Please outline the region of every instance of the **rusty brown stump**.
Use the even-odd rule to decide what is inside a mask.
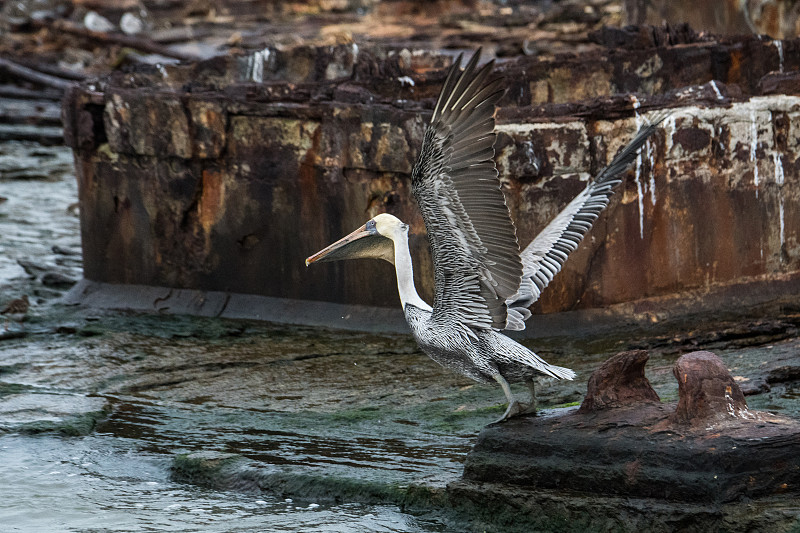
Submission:
[[[679,385],[679,401],[675,412],[670,419],[676,423],[706,424],[711,420],[724,420],[730,418],[754,419],[758,415],[749,412],[743,393],[719,357],[709,351],[699,351],[684,355],[676,362],[673,371]]]
[[[468,490],[470,484],[497,484],[539,490],[566,490],[598,496],[649,498],[671,501],[726,503],[752,498],[800,494],[800,421],[767,413],[748,410],[743,395],[720,359],[711,352],[696,352],[684,355],[676,363],[674,372],[679,381],[679,399],[677,403],[661,403],[643,373],[648,352],[639,350],[617,354],[604,363],[589,379],[589,392],[581,408],[559,416],[540,416],[520,418],[485,428],[467,459],[460,490]]]
[[[578,412],[587,413],[604,409],[650,402],[659,402],[660,398],[645,376],[644,369],[649,356],[646,350],[634,350],[615,355],[602,364],[591,376],[588,383],[587,394]]]

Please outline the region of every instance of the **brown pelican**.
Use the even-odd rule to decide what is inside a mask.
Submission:
[[[415,289],[408,240],[408,226],[390,214],[380,214],[338,241],[306,259],[306,263],[357,258],[381,258],[395,265],[398,290],[407,323],[420,348],[437,363],[482,383],[498,382],[509,403],[500,421],[519,414],[536,412],[534,378],[539,375],[571,380],[576,375],[572,370],[549,364],[530,350],[504,335],[499,330],[522,330],[530,313],[529,309],[591,227],[621,179],[619,174],[626,169],[660,120],[642,127],[631,142],[613,160],[521,253],[494,162],[494,106],[503,94],[502,79],[490,79],[493,61],[477,69],[479,50],[460,73],[461,56],[451,68],[439,96],[412,173],[412,190],[423,216],[433,260],[435,287],[433,307],[420,298]],[[515,400],[508,383],[525,382],[531,393],[530,405]]]

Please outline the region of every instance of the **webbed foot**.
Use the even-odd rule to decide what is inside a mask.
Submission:
[[[504,422],[511,418],[527,415],[535,415],[537,412],[536,405],[522,402],[515,400],[508,404],[508,406],[502,417],[494,422],[497,423]]]

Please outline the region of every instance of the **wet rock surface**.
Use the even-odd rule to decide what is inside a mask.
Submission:
[[[749,413],[745,399],[741,389],[717,355],[710,352],[693,352],[680,357],[674,366],[673,373],[679,384],[679,401],[672,418],[673,422],[702,426],[707,426],[715,421],[726,420],[730,418],[752,418],[758,415]]]
[[[344,477],[329,473],[291,473],[250,461],[240,455],[210,452],[199,452],[178,456],[173,462],[170,470],[172,478],[185,483],[192,483],[220,490],[230,490],[278,495],[280,497],[293,496],[303,501],[310,501],[329,504],[356,501],[369,504],[393,504],[405,509],[420,512],[429,512],[448,505],[444,488],[425,484],[410,484]]]
[[[606,361],[596,370],[592,374],[589,379],[586,396],[581,405],[579,412],[585,413],[604,409],[650,403],[658,403],[660,399],[645,376],[645,365],[649,357],[646,351],[642,350],[619,353]]]
[[[92,398],[79,393],[70,394],[64,391],[45,392],[22,386],[18,392],[8,392],[16,387],[3,384],[0,388],[0,433],[11,433],[32,434],[49,433],[65,436],[83,436],[91,433],[99,420],[105,417],[106,400],[102,398]]]
[[[489,426],[480,433],[475,447],[467,457],[463,480],[450,488],[461,493],[488,491],[505,495],[517,488],[523,489],[513,505],[521,500],[528,513],[552,504],[538,494],[572,490],[591,505],[596,497],[648,498],[661,502],[705,502],[720,506],[712,517],[696,508],[694,516],[684,508],[681,514],[696,527],[721,524],[725,517],[738,516],[737,504],[755,499],[794,501],[800,482],[800,420],[749,409],[738,386],[718,355],[705,351],[687,353],[677,360],[672,370],[679,383],[677,403],[660,403],[643,372],[648,353],[637,351],[618,354],[602,364],[589,380],[589,393],[580,409],[560,416],[529,417]],[[665,518],[655,513],[648,518],[639,517],[625,530],[655,524]],[[794,516],[773,527],[784,528],[800,520],[800,508]],[[730,529],[746,531],[752,525],[746,521]],[[612,401],[598,402],[598,396]]]

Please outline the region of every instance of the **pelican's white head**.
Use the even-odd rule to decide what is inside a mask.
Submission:
[[[431,307],[419,297],[414,286],[412,263],[408,245],[408,234],[409,226],[391,214],[379,214],[352,233],[306,259],[306,266],[314,262],[358,258],[376,258],[386,260],[395,266],[399,296],[404,309],[407,303],[419,308],[430,311]]]
[[[395,216],[385,213],[376,216],[348,235],[306,259],[306,265],[316,262],[361,258],[372,258],[383,259],[394,264],[394,243],[407,235],[409,227]]]
[[[399,235],[407,235],[409,226],[393,215],[386,213],[381,213],[366,224],[374,223],[375,230],[382,236],[395,240],[395,237]]]

